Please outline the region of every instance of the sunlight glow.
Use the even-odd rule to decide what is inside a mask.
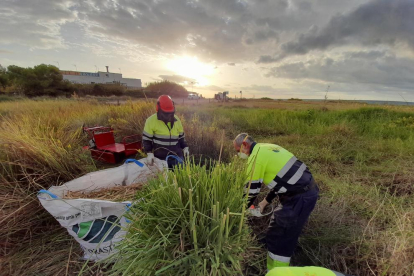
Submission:
[[[183,57],[178,57],[167,62],[167,68],[172,71],[176,74],[189,78],[193,79],[197,82],[193,86],[204,86],[209,84],[208,76],[212,75],[214,72],[214,66],[200,62],[196,57],[191,57],[185,56]]]

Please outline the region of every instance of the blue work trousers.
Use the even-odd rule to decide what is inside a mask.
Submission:
[[[297,245],[298,240],[303,228],[315,206],[318,198],[319,189],[315,183],[308,191],[292,196],[288,196],[278,195],[281,203],[274,212],[269,225],[266,236],[266,242],[268,251],[275,255],[285,257],[290,259]]]

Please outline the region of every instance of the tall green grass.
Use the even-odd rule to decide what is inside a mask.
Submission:
[[[227,165],[219,164],[215,165],[209,170],[204,166],[202,167],[191,163],[167,174],[167,179],[163,176],[149,182],[144,191],[137,194],[137,198],[144,198],[132,208],[128,217],[132,222],[125,240],[121,242],[116,262],[111,271],[111,275],[243,275],[243,265],[249,260],[243,259],[254,245],[245,221],[243,192],[246,176],[242,165],[233,163]]]
[[[257,109],[220,108],[213,111],[214,115],[213,120],[214,124],[221,128],[227,128],[232,124],[232,130],[254,133],[258,136],[271,136],[295,134],[304,135],[323,135],[332,131],[331,127],[341,125],[350,129],[344,131],[351,131],[369,138],[391,138],[412,139],[414,127],[414,117],[412,112],[399,112],[381,108],[375,108],[371,107],[352,110],[328,111],[324,109],[294,110],[266,109],[267,110]]]

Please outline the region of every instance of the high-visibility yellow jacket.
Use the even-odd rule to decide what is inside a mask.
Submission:
[[[324,268],[320,267],[308,266],[310,267],[281,267],[275,268],[270,271],[265,275],[267,276],[342,276],[346,275],[344,274]]]
[[[152,114],[146,121],[143,132],[143,137],[142,137],[144,149],[147,152],[154,152],[154,156],[158,158],[163,160],[169,155],[177,155],[183,157],[182,149],[187,147],[183,127],[181,122],[177,116],[174,116],[175,119],[173,124],[162,121],[158,119],[157,114]]]
[[[251,182],[249,193],[249,203],[253,202],[255,198],[259,193],[263,182],[271,191],[266,198],[269,203],[275,198],[277,194],[293,194],[300,191],[309,185],[312,180],[312,175],[305,164],[299,160],[291,153],[280,146],[274,144],[260,143],[252,143],[250,150],[250,154],[248,161],[247,177],[248,177],[246,186]]]

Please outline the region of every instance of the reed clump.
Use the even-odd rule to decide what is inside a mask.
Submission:
[[[137,197],[144,198],[132,208],[128,217],[131,221],[126,238],[121,243],[119,247],[119,254],[114,257],[116,261],[111,271],[111,275],[242,275],[247,261],[244,257],[247,252],[253,250],[254,246],[246,220],[243,193],[246,177],[243,170],[244,166],[233,162],[229,164],[211,164],[208,171],[205,166],[199,166],[193,163],[189,163],[168,174],[167,179],[162,176],[149,182],[145,189],[137,193]]]

